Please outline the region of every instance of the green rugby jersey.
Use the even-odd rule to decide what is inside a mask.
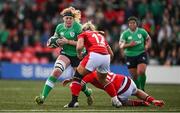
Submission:
[[[59,38],[60,37],[62,36],[69,40],[72,40],[77,41],[77,35],[79,35],[82,31],[82,25],[79,23],[75,21],[72,26],[72,27],[69,28],[65,27],[64,23],[58,24],[55,31]],[[63,53],[70,56],[77,56],[76,47],[77,46],[69,45],[70,44],[66,44],[61,48],[63,48],[62,53]]]
[[[145,50],[145,42],[148,36],[148,33],[142,28],[137,28],[135,32],[133,32],[129,29],[128,29],[123,32],[122,33],[120,37],[120,42],[125,42],[126,44],[132,42],[130,41],[135,41],[137,45],[133,47],[129,47],[124,49],[124,52],[126,56],[136,56],[144,52]]]

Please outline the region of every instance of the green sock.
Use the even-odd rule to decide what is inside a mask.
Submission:
[[[140,83],[138,79],[134,80],[133,80],[139,90],[140,87]]]
[[[57,78],[53,76],[49,76],[51,77],[47,77],[49,78],[47,79],[42,92],[41,97],[42,95],[45,100],[46,98],[47,97],[49,93],[52,89],[53,88],[55,83],[57,80]]]
[[[139,77],[141,89],[144,91],[146,82],[146,75],[144,74],[142,75],[139,76]]]
[[[85,85],[87,84],[83,85],[82,90],[87,97],[91,95],[91,91],[89,91],[87,85]]]

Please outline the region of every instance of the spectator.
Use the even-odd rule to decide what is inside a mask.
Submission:
[[[178,0],[125,0],[121,1],[117,0],[99,0],[101,1],[94,0],[88,1],[78,0],[49,0],[51,1],[43,0],[35,0],[31,1],[25,0],[0,0],[0,21],[1,25],[0,34],[0,44],[3,44],[3,48],[10,48],[6,50],[11,52],[10,44],[14,41],[10,38],[16,37],[16,33],[11,33],[15,28],[21,44],[23,41],[23,45],[33,46],[39,39],[43,50],[44,46],[44,42],[47,40],[47,36],[52,34],[57,24],[58,23],[64,21],[59,18],[59,14],[63,9],[67,7],[72,6],[76,7],[80,9],[82,13],[82,24],[88,20],[92,20],[96,24],[98,29],[105,31],[108,34],[113,35],[111,44],[112,46],[116,45],[117,41],[113,40],[118,38],[116,31],[120,31],[126,25],[124,20],[133,15],[142,18],[142,27],[146,29],[152,38],[153,44],[151,50],[153,54],[150,54],[150,58],[161,59],[159,56],[161,46],[160,43],[164,40],[165,36],[170,44],[173,40],[177,40],[176,48],[178,48],[180,44],[180,35],[179,31],[180,27],[180,7],[179,9],[180,1]],[[115,57],[114,63],[122,63],[122,58]],[[43,27],[45,23],[49,23],[50,28],[46,29]],[[165,56],[168,56],[170,49],[165,49]],[[164,65],[165,61],[163,62],[157,60],[159,65],[160,64]],[[168,34],[163,34],[165,29]],[[115,54],[117,51],[115,48],[114,50]],[[37,33],[41,33],[38,36]],[[176,53],[179,51],[176,49]]]
[[[0,23],[0,46],[2,44],[4,44],[2,45],[7,44],[7,40],[8,40],[9,33],[5,27],[6,26],[2,23]]]

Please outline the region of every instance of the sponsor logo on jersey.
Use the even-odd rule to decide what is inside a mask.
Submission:
[[[138,38],[141,39],[142,37],[142,35],[140,34],[138,34]]]
[[[70,36],[73,37],[75,36],[75,33],[74,32],[70,32]]]
[[[136,44],[141,44],[142,42],[143,41],[139,40],[134,42],[138,43]]]
[[[131,40],[132,38],[132,36],[130,36],[129,35],[128,40]]]

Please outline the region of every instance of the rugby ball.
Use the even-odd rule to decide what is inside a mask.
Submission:
[[[58,42],[57,44],[57,40],[60,38],[53,36],[51,36],[48,41],[47,44],[48,47],[55,48],[59,47]]]

